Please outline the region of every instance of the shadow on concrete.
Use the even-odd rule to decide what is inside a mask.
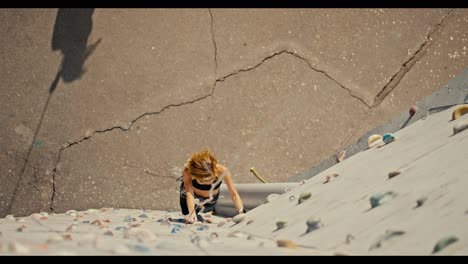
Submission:
[[[92,30],[92,16],[95,8],[85,9],[62,8],[58,10],[53,32],[51,45],[53,51],[60,50],[63,56],[60,68],[54,81],[53,84],[61,77],[64,82],[71,82],[77,80],[83,75],[85,71],[83,67],[85,61],[93,52],[97,47],[101,40],[100,38],[94,43],[87,47],[88,38]],[[52,84],[50,90],[51,93],[56,89]]]
[[[21,171],[10,201],[8,208],[8,213],[11,213],[17,194],[19,187],[28,164],[31,153],[41,127],[43,119],[48,107],[52,95],[61,79],[65,82],[71,82],[80,79],[84,72],[83,66],[85,61],[93,52],[101,41],[101,38],[89,46],[87,46],[87,42],[92,29],[92,16],[94,12],[94,8],[88,9],[72,9],[62,8],[58,10],[53,32],[51,45],[53,51],[61,50],[63,57],[59,69],[54,79],[49,88],[49,95],[45,104],[37,127],[35,131],[33,139],[30,145]]]

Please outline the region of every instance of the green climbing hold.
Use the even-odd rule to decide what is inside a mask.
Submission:
[[[451,244],[452,244],[458,241],[458,238],[454,236],[447,236],[449,237],[445,237],[439,240],[435,246],[432,252],[432,254],[436,253],[440,251]]]
[[[398,195],[394,192],[392,191],[388,191],[384,193],[380,193],[372,196],[370,198],[371,207],[374,208],[392,199]]]
[[[311,193],[309,192],[304,192],[302,193],[301,193],[298,200],[298,204],[300,204],[305,201],[311,197]]]
[[[384,234],[381,236],[370,246],[369,251],[373,250],[382,246],[382,243],[392,238],[397,236],[401,236],[405,234],[407,232],[400,230],[386,230],[385,234]]]
[[[287,222],[285,221],[280,221],[276,222],[276,225],[278,230],[284,228],[287,224]]]

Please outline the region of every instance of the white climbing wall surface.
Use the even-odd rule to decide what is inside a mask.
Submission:
[[[468,129],[454,132],[453,127],[468,121],[468,114],[451,121],[455,107],[428,116],[392,134],[396,140],[380,147],[376,146],[349,157],[299,185],[248,212],[243,219],[230,219],[204,214],[206,222],[187,225],[177,220],[182,217],[181,212],[105,208],[78,212],[71,211],[61,214],[40,213],[25,217],[8,216],[0,220],[0,255],[20,254],[85,255],[103,254],[198,255],[413,255],[429,255],[433,254],[462,255],[468,253]]]

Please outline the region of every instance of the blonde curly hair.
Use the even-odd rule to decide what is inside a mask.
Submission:
[[[185,165],[185,169],[195,178],[202,181],[208,181],[218,176],[219,174],[219,170],[217,166],[218,162],[213,153],[204,147],[202,150],[194,153],[190,159],[188,159]]]

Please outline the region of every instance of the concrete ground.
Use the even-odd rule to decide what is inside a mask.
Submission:
[[[283,182],[320,162],[356,140],[370,129],[386,122],[424,97],[440,88],[467,66],[468,11],[464,9],[103,9],[70,11],[66,9],[1,9],[0,20],[2,69],[0,95],[0,164],[0,215],[26,216],[36,212],[63,213],[71,209],[80,211],[101,207],[165,210],[178,210],[177,177],[190,154],[205,146],[214,151],[220,162],[231,170],[237,183],[253,183],[259,181],[248,172],[253,165],[268,182]]]

